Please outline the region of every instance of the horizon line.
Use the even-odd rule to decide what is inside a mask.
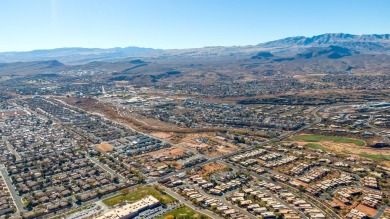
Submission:
[[[257,45],[275,41],[291,38],[301,37],[310,38],[323,35],[330,34],[346,34],[355,36],[374,35],[390,35],[389,33],[375,34],[376,33],[368,34],[354,34],[339,32],[336,32],[332,33],[326,33],[315,35],[307,36],[299,35],[287,37],[280,38],[262,42],[256,43],[258,44],[236,45],[214,45],[197,47],[175,48],[169,48],[165,49],[149,47],[137,46],[126,46],[104,47],[94,47],[72,46],[57,47],[51,48],[37,49],[27,50],[20,50],[4,51],[0,51],[0,53],[23,53],[41,51],[47,51],[59,49],[99,49],[103,50],[114,49],[122,49],[134,47],[134,48],[147,49],[160,50],[164,51],[173,50],[199,49],[205,48],[222,47],[238,47],[257,46]]]

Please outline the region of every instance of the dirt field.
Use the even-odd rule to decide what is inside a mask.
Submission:
[[[185,152],[186,151],[180,148],[168,148],[166,149],[162,149],[157,151],[151,152],[148,154],[151,156],[164,155],[168,157],[173,157],[171,158],[178,156],[183,155]]]
[[[376,215],[376,214],[378,211],[376,209],[365,206],[365,205],[360,204],[354,209],[356,209],[366,214],[371,217],[375,215]]]
[[[158,138],[164,139],[172,137],[173,133],[161,132],[153,132],[149,134],[151,135]]]
[[[180,146],[186,147],[192,150],[197,150],[206,155],[212,157],[217,157],[237,150],[238,149],[235,145],[222,141],[218,139],[214,138],[212,134],[207,134],[205,133],[201,134],[193,134],[187,135],[183,138],[181,140]],[[210,140],[206,143],[203,143],[198,139],[203,137],[203,138],[207,138]]]
[[[110,144],[106,143],[102,143],[100,144],[95,146],[97,149],[103,152],[107,152],[112,150],[115,148]]]
[[[202,176],[205,176],[226,168],[228,166],[218,163],[209,163],[211,164],[207,164],[203,166],[202,165],[202,170],[199,174]]]
[[[175,147],[171,147],[173,148],[160,149],[162,150],[155,151],[137,156],[137,158],[142,160],[142,158],[158,156],[162,156],[160,155],[166,156],[172,158],[182,155],[186,152],[184,149]],[[160,165],[164,164],[169,165],[175,168],[176,169],[181,169],[183,165],[183,164],[180,163],[176,161],[161,161],[163,162],[159,163]],[[147,166],[148,165],[154,166],[159,165],[154,162],[147,162]]]
[[[165,161],[163,162],[167,165],[169,165],[173,167],[177,170],[180,170],[183,166],[183,164],[176,161]]]
[[[206,133],[224,132],[228,131],[232,133],[237,133],[250,135],[259,137],[260,138],[268,138],[269,136],[263,132],[244,130],[246,129],[235,129],[215,127],[207,128],[188,128],[178,127],[172,124],[163,122],[155,119],[147,118],[141,116],[135,113],[128,115],[128,112],[123,112],[114,105],[108,103],[100,102],[94,99],[88,98],[57,98],[69,104],[87,111],[97,113],[109,119],[119,122],[132,128],[138,131],[146,133],[154,133],[163,132],[174,133],[169,139],[175,143],[179,143],[182,138],[187,134],[197,134]]]
[[[278,167],[274,168],[275,170],[279,172],[286,173],[292,168],[298,165],[299,165],[300,162],[298,161],[296,161],[291,163],[283,165],[282,165]]]
[[[332,201],[340,206],[341,209],[343,209],[347,208],[347,205],[346,205],[342,202],[337,199],[338,198],[333,198]]]

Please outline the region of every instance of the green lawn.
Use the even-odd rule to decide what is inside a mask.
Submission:
[[[367,158],[377,161],[390,161],[390,155],[376,154],[378,155],[363,153],[358,154],[360,157]]]
[[[352,143],[358,146],[364,146],[365,144],[365,142],[361,140],[360,140],[345,138],[337,136],[332,136],[314,135],[301,135],[293,137],[294,140],[299,140],[309,142],[316,142],[327,141],[331,141],[339,143]]]
[[[319,149],[323,151],[331,151],[331,150],[322,146],[318,144],[312,143],[307,143],[309,144],[305,144],[305,146],[313,149]]]
[[[152,187],[146,186],[145,187],[133,189],[128,192],[129,193],[125,195],[121,194],[105,199],[102,201],[105,205],[110,206],[112,206],[120,203],[124,201],[127,201],[131,203],[135,202],[139,200],[148,195],[151,195],[158,199],[161,203],[166,205],[175,201],[175,199],[167,194],[163,194]]]
[[[166,214],[156,219],[166,219],[168,215],[173,215],[175,219],[179,219],[184,218],[193,219],[210,218],[203,215],[202,215],[198,212],[197,212],[186,206],[179,208],[169,212]]]

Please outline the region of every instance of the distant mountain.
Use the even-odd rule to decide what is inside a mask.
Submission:
[[[263,61],[272,60],[278,62],[295,59],[297,54],[306,53],[309,48],[328,48],[324,50],[329,50],[329,46],[336,46],[331,50],[343,48],[350,50],[352,55],[356,52],[363,54],[385,54],[390,55],[390,34],[355,35],[340,33],[329,33],[311,37],[306,37],[300,36],[287,38],[251,46],[237,46],[225,47],[221,46],[186,49],[174,49],[162,50],[147,48],[132,47],[103,49],[95,48],[63,48],[47,50],[38,50],[27,52],[6,52],[0,53],[0,63],[13,62],[20,62],[50,60],[57,60],[62,63],[71,65],[88,63],[97,61],[104,62],[118,62],[127,61],[140,62],[136,60],[143,60],[147,62],[154,60],[166,60],[179,59],[191,61],[194,59],[204,59],[208,60],[215,59],[245,59],[249,57],[253,60]],[[344,51],[338,52],[333,51],[334,55],[328,54],[330,58],[345,57]],[[129,63],[145,66],[145,63]],[[318,52],[312,51],[314,56],[319,55]],[[317,51],[322,49],[313,49]]]
[[[50,60],[46,61],[38,61],[24,62],[4,63],[0,63],[0,76],[3,75],[12,75],[16,74],[23,75],[41,73],[45,74],[46,73],[52,73],[64,68],[66,68],[66,65],[56,60]]]
[[[311,47],[307,48],[302,52],[290,57],[285,57],[275,56],[269,52],[260,52],[256,55],[251,57],[251,59],[260,60],[267,60],[275,62],[280,62],[298,60],[303,59],[320,58],[339,59],[348,56],[361,54],[359,52],[350,50],[350,49],[342,47],[336,46],[330,46],[328,47]]]
[[[251,59],[265,59],[270,58],[274,56],[273,54],[267,51],[264,51],[260,52],[254,56],[251,57]]]
[[[390,53],[390,34],[382,34],[360,35],[356,35],[340,33],[329,33],[310,37],[299,36],[295,37],[291,37],[269,42],[258,44],[258,46],[268,48],[282,48],[305,47],[317,47],[338,46],[366,53]]]
[[[338,59],[346,56],[350,56],[353,54],[358,54],[358,52],[351,51],[350,49],[337,46],[330,46],[325,48],[321,47],[315,47],[309,48],[306,52],[298,54],[297,55],[298,58],[303,58],[307,59],[311,58],[324,56],[325,57],[333,59]]]
[[[112,48],[108,49],[90,48],[62,48],[46,50],[37,50],[25,52],[4,52],[0,53],[0,62],[21,62],[32,61],[53,60],[57,60],[61,62],[68,63],[85,63],[95,61],[110,60],[114,59],[127,58],[125,57],[141,54],[151,53],[161,51],[156,49],[135,47],[128,47],[124,48]]]

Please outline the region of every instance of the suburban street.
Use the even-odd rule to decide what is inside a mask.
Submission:
[[[207,216],[211,218],[219,219],[223,219],[223,218],[213,212],[206,209],[201,209],[193,204],[192,202],[185,200],[185,198],[179,195],[173,191],[169,188],[162,186],[160,186],[164,188],[164,192],[165,192],[173,197],[179,201],[179,203],[182,203],[188,206],[194,210],[197,211],[201,211],[201,213],[206,215]]]
[[[109,173],[114,176],[118,177],[120,180],[124,182],[128,180],[122,176],[114,171],[110,168],[105,165],[101,164],[96,158],[93,158],[88,156],[89,161],[90,160],[97,165],[102,168]]]
[[[17,208],[18,215],[22,210],[23,210],[24,206],[21,200],[15,190],[15,187],[13,186],[11,181],[8,175],[6,168],[2,165],[0,163],[0,170],[2,177],[2,178],[5,182],[7,186],[13,200]]]

